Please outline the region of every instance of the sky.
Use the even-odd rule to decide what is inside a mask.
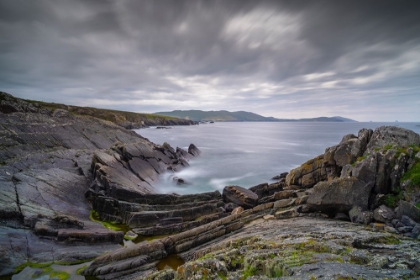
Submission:
[[[249,111],[266,116],[281,118],[302,118],[326,116],[341,116],[361,121],[420,121],[420,1],[357,1],[263,1],[231,0],[227,1],[199,0],[184,1],[136,0],[107,1],[103,0],[68,1],[44,0],[0,0],[0,90],[21,98],[68,104],[137,112],[151,112],[194,109],[209,110]]]

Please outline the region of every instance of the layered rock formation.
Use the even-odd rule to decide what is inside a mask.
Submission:
[[[324,273],[333,277],[354,277],[381,278],[387,275],[397,278],[419,275],[417,259],[420,257],[419,242],[412,241],[416,249],[410,251],[409,257],[401,257],[401,253],[395,253],[399,262],[409,259],[409,263],[396,267],[391,259],[381,259],[380,264],[364,262],[372,256],[358,250],[366,248],[389,248],[372,244],[371,233],[360,233],[361,229],[353,225],[354,230],[341,235],[340,230],[331,228],[327,232],[336,231],[338,244],[343,245],[341,238],[348,235],[349,256],[341,260],[343,254],[337,251],[337,244],[329,237],[320,238],[320,232],[314,233],[313,239],[301,241],[300,228],[295,228],[290,224],[289,238],[297,238],[296,242],[283,240],[273,243],[278,231],[275,226],[264,226],[264,233],[251,226],[249,231],[243,229],[246,222],[254,223],[259,220],[270,225],[272,219],[287,219],[299,217],[327,217],[371,225],[370,231],[384,231],[403,234],[417,239],[419,228],[419,209],[414,205],[420,201],[419,186],[401,180],[406,172],[420,162],[420,136],[411,131],[392,127],[381,127],[374,131],[362,129],[358,136],[346,135],[338,145],[326,149],[325,153],[280,176],[278,182],[271,184],[261,184],[248,190],[238,186],[227,186],[223,192],[223,201],[219,201],[219,205],[224,205],[223,209],[231,214],[219,219],[192,229],[188,229],[182,233],[150,243],[141,243],[131,248],[120,250],[97,259],[84,273],[97,276],[102,279],[110,279],[128,274],[139,279],[146,277],[150,279],[187,279],[205,277],[216,278],[221,276],[233,279],[254,275],[263,275],[267,277],[286,275],[300,277],[319,277]],[[176,271],[156,272],[156,265],[175,252],[185,260],[196,260],[201,257],[209,261],[197,261],[180,266]],[[282,251],[287,248],[296,250],[299,246],[303,251],[308,246],[314,251],[308,260],[299,261],[297,269],[283,259],[291,257]],[[243,238],[258,239],[260,234],[268,236],[274,240],[266,240],[256,247],[244,246],[243,252],[228,245],[234,242],[242,242]],[[408,245],[399,245],[401,237],[393,237],[388,233],[381,233],[375,243],[383,243],[390,238],[396,242],[392,249],[402,253]],[[394,195],[398,195],[397,204],[392,207],[385,206]],[[230,241],[224,242],[232,229],[238,231]],[[158,255],[148,255],[150,245],[158,251]],[[359,263],[352,263],[352,258],[357,259],[358,254],[363,256]],[[338,261],[333,264],[325,263],[324,257],[331,261],[330,257]],[[320,252],[312,248],[315,243],[322,248]],[[160,227],[156,223],[165,217],[156,218],[154,228]],[[246,253],[248,249],[257,250],[257,253]],[[378,271],[388,266],[392,271]],[[273,255],[274,260],[267,259],[267,254]],[[240,264],[233,259],[244,260]],[[269,250],[261,251],[258,246]],[[361,241],[349,242],[355,238]],[[306,219],[305,223],[315,222]],[[253,232],[251,237],[245,233]],[[314,255],[321,253],[318,259]],[[336,269],[342,270],[338,275]]]
[[[264,183],[248,189],[238,186],[227,186],[222,193],[216,192],[190,195],[156,194],[153,186],[159,174],[168,171],[177,171],[188,166],[189,159],[200,154],[199,149],[191,144],[187,151],[166,144],[156,145],[115,123],[56,107],[48,107],[18,99],[2,93],[0,97],[0,222],[0,275],[11,273],[16,266],[30,263],[75,262],[96,258],[83,274],[96,276],[101,279],[130,278],[168,279],[217,278],[275,277],[320,278],[325,274],[329,277],[378,278],[388,277],[397,279],[420,276],[418,260],[420,256],[418,238],[420,231],[420,209],[416,206],[420,201],[420,187],[417,177],[420,170],[420,136],[410,131],[394,127],[382,127],[375,130],[362,129],[358,135],[346,135],[338,145],[326,149],[325,153],[278,177],[277,182],[270,184]],[[189,262],[175,270],[157,271],[174,254]],[[91,220],[90,213],[102,221],[120,225],[126,232],[110,230]],[[123,240],[124,235],[136,242],[124,249],[116,244]],[[143,237],[168,235],[154,241],[136,243]],[[365,227],[340,220],[369,225]]]
[[[95,201],[95,197],[103,195],[112,198],[130,198],[135,194],[141,195],[154,192],[153,182],[159,174],[167,170],[177,170],[187,165],[187,161],[192,155],[180,149],[175,150],[167,144],[155,145],[137,134],[111,122],[89,116],[77,115],[63,109],[50,108],[34,103],[25,101],[4,93],[0,93],[0,250],[0,275],[12,273],[17,266],[33,262],[71,262],[91,259],[107,251],[118,248],[123,239],[124,233],[109,230],[90,219],[91,206],[85,196]]]

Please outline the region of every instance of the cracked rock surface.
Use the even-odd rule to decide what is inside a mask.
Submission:
[[[74,114],[64,109],[50,109],[0,92],[0,252],[0,275],[12,274],[15,267],[29,262],[42,263],[54,261],[69,262],[91,259],[107,251],[116,250],[123,238],[123,232],[111,231],[90,219],[91,206],[85,195],[94,180],[101,181],[110,196],[154,193],[153,181],[158,174],[170,168],[174,170],[188,164],[185,159],[175,152],[169,160],[162,152],[173,149],[169,145],[157,146],[137,134],[111,122],[88,116]],[[108,164],[109,157],[114,164]],[[119,174],[118,179],[111,176]]]

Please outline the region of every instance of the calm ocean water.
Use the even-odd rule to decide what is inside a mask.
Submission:
[[[139,134],[153,142],[159,144],[167,142],[172,146],[187,149],[190,143],[194,143],[202,152],[200,156],[190,161],[190,166],[179,172],[162,174],[156,185],[158,191],[162,193],[174,193],[185,194],[221,190],[227,185],[239,185],[247,188],[265,182],[273,182],[270,178],[283,172],[287,172],[314,157],[323,153],[327,147],[338,144],[344,135],[351,133],[356,135],[361,128],[369,128],[373,129],[385,125],[395,125],[412,130],[420,134],[420,128],[419,123],[325,123],[315,122],[311,123],[261,122],[229,122],[225,123],[203,124],[195,126],[175,126],[170,129],[161,129],[151,128],[134,130]],[[176,185],[173,180],[174,175],[187,181],[187,185]]]

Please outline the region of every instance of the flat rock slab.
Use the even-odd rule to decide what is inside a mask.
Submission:
[[[255,276],[248,279],[268,279],[283,276],[275,279],[396,279],[412,278],[416,280],[419,276],[420,241],[402,237],[360,225],[342,221],[314,218],[300,217],[282,220],[274,220],[268,219],[257,225],[246,227],[228,237],[217,239],[202,246],[180,254],[183,259],[191,261],[179,267],[172,277],[158,279],[201,279],[197,276],[206,274],[209,279],[216,279],[221,274],[228,279],[239,279],[250,270]],[[155,279],[153,275],[141,279]],[[240,259],[244,265],[235,265]],[[205,262],[201,260],[210,260]]]

